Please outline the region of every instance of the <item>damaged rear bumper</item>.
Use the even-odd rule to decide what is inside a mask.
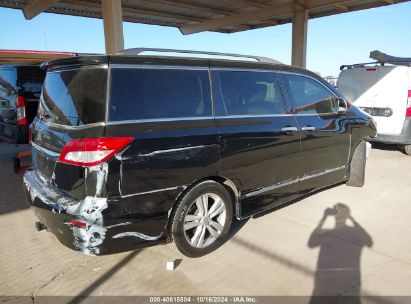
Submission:
[[[147,227],[158,224],[155,219],[143,219],[123,218],[121,214],[115,215],[116,210],[121,210],[121,200],[108,200],[107,198],[87,197],[82,200],[77,200],[67,195],[52,184],[41,179],[34,170],[28,170],[24,176],[24,188],[29,205],[41,223],[45,225],[48,231],[54,234],[62,244],[72,249],[91,255],[102,255],[116,253],[166,243],[165,232],[152,236],[145,234]],[[80,221],[87,224],[83,227],[78,227],[71,224],[71,220]]]

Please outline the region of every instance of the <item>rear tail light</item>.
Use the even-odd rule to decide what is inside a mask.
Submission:
[[[17,113],[17,125],[22,126],[24,126],[28,124],[28,120],[26,116],[26,112],[25,99],[24,97],[19,95],[17,98],[17,105],[16,109]]]
[[[408,90],[407,106],[406,111],[406,117],[411,117],[411,90]]]
[[[89,167],[98,165],[105,162],[110,159],[122,150],[135,139],[131,137],[104,137],[102,138],[89,138],[73,140],[67,143],[64,147],[58,159],[59,162],[71,165]]]
[[[80,221],[75,220],[71,220],[70,223],[70,225],[78,228],[85,228],[87,225],[87,223]]]

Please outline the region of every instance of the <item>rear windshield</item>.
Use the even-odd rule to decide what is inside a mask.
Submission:
[[[130,68],[113,68],[111,72],[111,86],[109,118],[111,121],[130,120],[151,119],[174,118],[205,117],[211,115],[211,103],[208,70],[160,69]]]
[[[78,126],[105,121],[105,108],[107,68],[83,68],[81,69],[56,71],[48,72],[44,84],[40,101],[39,115],[51,122],[63,125],[74,126]]]

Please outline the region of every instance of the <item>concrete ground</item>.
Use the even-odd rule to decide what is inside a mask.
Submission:
[[[231,295],[351,295],[386,296],[411,295],[411,158],[396,150],[373,149],[367,165],[366,184],[363,188],[354,188],[341,185],[308,197],[279,210],[237,225],[239,229],[227,243],[214,253],[198,259],[185,258],[170,245],[159,246],[137,251],[101,257],[90,257],[63,247],[53,235],[44,231],[38,233],[34,227],[35,217],[26,206],[22,188],[22,175],[13,174],[11,158],[16,149],[12,146],[0,143],[0,296],[28,295],[34,298],[45,295]],[[166,261],[183,259],[174,271],[166,271]],[[338,203],[338,214],[331,209]]]

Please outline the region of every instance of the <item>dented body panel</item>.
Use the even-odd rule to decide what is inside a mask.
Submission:
[[[287,111],[284,115],[262,116],[247,115],[231,117],[220,111],[225,108],[210,66],[220,69],[266,70],[280,75],[284,71],[308,74],[321,80],[318,76],[300,69],[276,65],[230,62],[218,63],[202,59],[169,59],[139,56],[93,56],[66,59],[49,64],[51,79],[46,78],[40,102],[40,111],[32,125],[33,168],[25,172],[24,181],[28,202],[41,223],[67,247],[92,255],[110,254],[168,242],[169,222],[176,203],[187,190],[198,182],[209,179],[220,182],[232,195],[236,218],[243,218],[269,209],[313,190],[346,180],[352,155],[361,140],[375,135],[375,125],[370,117],[352,105],[344,116],[323,118],[295,115],[285,88],[283,96]],[[110,120],[110,111],[115,111],[111,96],[111,65],[125,65],[122,71],[149,65],[158,69],[165,65],[171,70],[200,71],[207,81],[200,94],[208,103],[209,114],[196,117],[158,119]],[[65,145],[73,140],[103,137],[126,137],[134,139],[112,158],[96,166],[69,165],[58,160]],[[64,90],[64,104],[59,106],[58,94],[53,89],[61,86]],[[302,124],[317,126],[317,131],[309,133],[302,131]],[[77,226],[71,221],[80,221],[83,226]],[[195,111],[201,111],[205,108],[196,107]],[[98,84],[93,83],[92,79],[98,79]],[[184,98],[184,90],[178,97]],[[94,111],[91,118],[86,114]],[[291,127],[296,131],[284,130]],[[71,80],[76,84],[70,87]],[[52,83],[54,87],[46,87]]]

